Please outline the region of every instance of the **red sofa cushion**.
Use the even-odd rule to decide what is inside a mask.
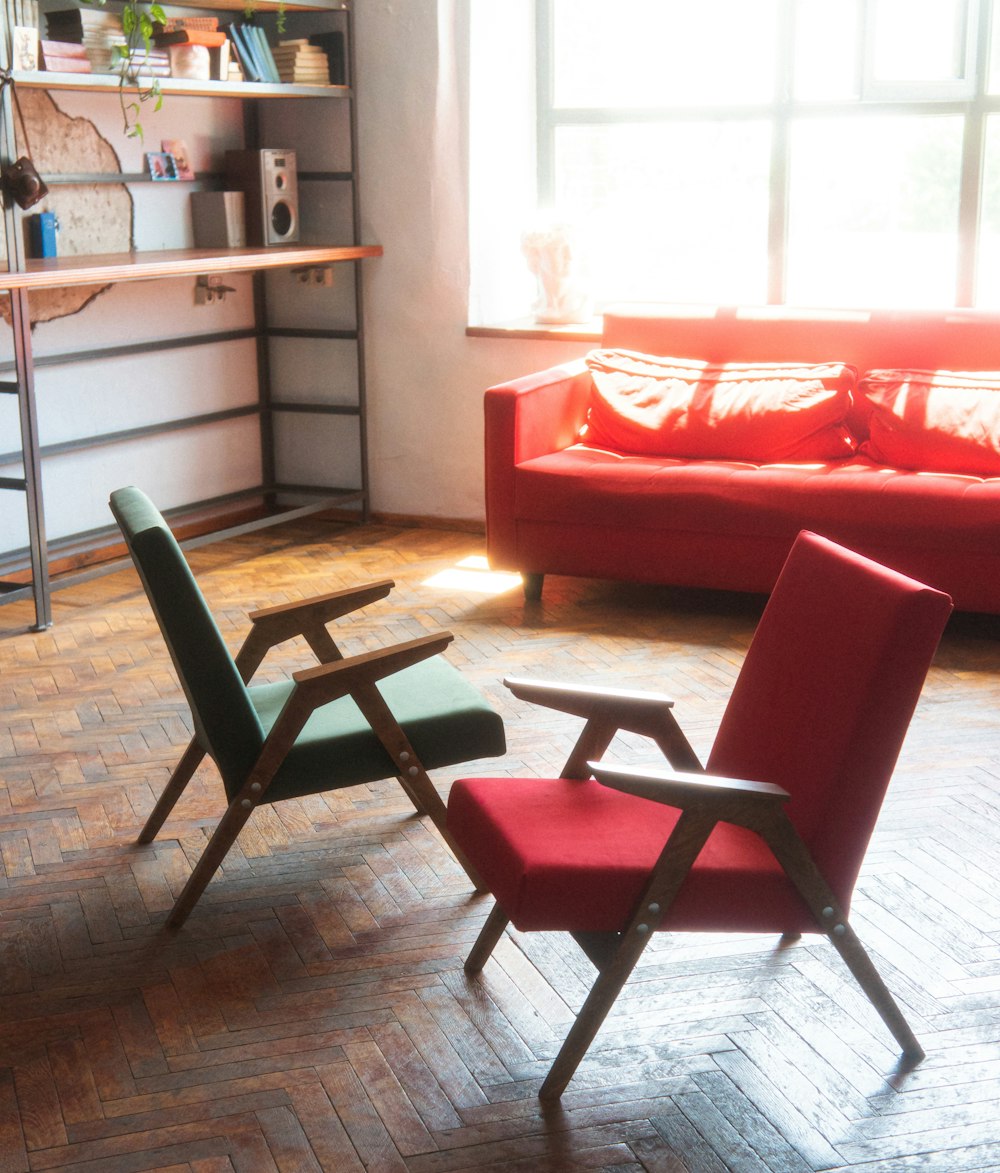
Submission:
[[[606,788],[594,780],[503,778],[466,778],[452,785],[448,807],[448,826],[459,845],[473,857],[485,883],[516,927],[522,930],[618,931],[638,900],[652,868],[681,812],[675,809]],[[715,931],[814,931],[815,921],[765,844],[755,834],[728,824],[719,824],[713,831],[661,927],[668,930],[701,929],[709,909]],[[596,823],[603,829],[599,840],[592,834]]]
[[[626,350],[598,350],[587,356],[594,386],[584,437],[585,441],[626,453],[693,458],[750,460],[759,462],[828,460],[849,456],[857,444],[845,424],[857,372],[844,363],[808,364],[753,363],[712,365],[696,360],[652,356]]]
[[[1000,501],[1000,480],[941,474],[931,477],[876,465],[863,457],[825,464],[764,464],[629,456],[580,445],[522,463],[515,469],[515,510],[522,522],[552,523],[575,530],[595,526],[730,536],[791,538],[804,527],[859,548],[912,545],[924,549],[967,551],[971,544],[994,545]]]
[[[1000,475],[1000,372],[965,372],[888,369],[868,371],[858,384],[860,408],[868,414],[869,437],[860,450],[879,463],[910,470],[959,473],[987,477]]]

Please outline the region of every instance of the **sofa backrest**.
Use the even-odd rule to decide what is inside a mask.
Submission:
[[[964,309],[929,311],[795,309],[787,306],[730,307],[706,305],[632,305],[612,307],[605,312],[602,345],[715,362],[848,362],[860,371],[894,366],[898,368],[1000,370],[1000,313]]]
[[[603,346],[713,362],[844,362],[855,366],[860,374],[874,368],[892,368],[1000,371],[1000,313],[966,309],[928,310],[798,309],[786,306],[649,305],[614,306],[604,313]]]

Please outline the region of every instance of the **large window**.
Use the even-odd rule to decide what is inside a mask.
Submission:
[[[530,197],[496,206],[492,217],[472,190],[480,230],[505,221],[514,240],[513,218],[548,215],[569,226],[587,263],[587,279],[597,304],[634,299],[856,306],[1000,306],[1000,15],[992,22],[992,0],[615,0],[534,0],[534,27],[522,28],[533,44],[535,68]],[[476,269],[474,240],[474,279],[491,277],[488,264]]]

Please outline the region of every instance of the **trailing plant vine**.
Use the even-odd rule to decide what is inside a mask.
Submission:
[[[126,136],[143,139],[143,130],[139,117],[143,102],[154,101],[153,112],[161,109],[162,97],[159,79],[154,77],[148,85],[144,85],[139,67],[151,48],[154,24],[166,24],[166,16],[162,7],[154,3],[146,10],[140,9],[135,0],[130,0],[122,12],[123,32],[125,36],[125,44],[118,47],[119,63],[119,95]],[[126,86],[136,86],[135,97],[130,102],[126,96]],[[141,53],[140,62],[135,62],[136,55]]]
[[[124,43],[115,47],[119,80],[119,98],[126,136],[143,140],[144,132],[139,117],[144,103],[152,101],[154,112],[160,109],[163,101],[159,78],[144,76],[142,67],[151,48],[155,24],[165,24],[167,18],[161,4],[155,3],[141,8],[137,0],[128,0],[122,11],[122,27]],[[107,0],[85,0],[86,3],[103,6]]]

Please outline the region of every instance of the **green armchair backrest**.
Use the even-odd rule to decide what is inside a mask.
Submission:
[[[246,777],[263,744],[264,734],[238,670],[178,544],[159,511],[139,489],[130,486],[111,493],[110,507],[123,533],[190,706],[198,741],[216,762],[230,797]]]

